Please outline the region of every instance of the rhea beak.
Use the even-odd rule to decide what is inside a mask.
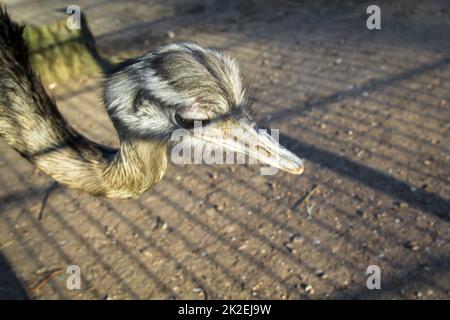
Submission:
[[[279,144],[273,137],[263,130],[257,130],[254,125],[244,120],[227,119],[229,120],[214,122],[202,128],[202,132],[201,139],[206,142],[218,147],[234,152],[244,154],[259,161],[292,174],[300,175],[304,172],[303,160]]]

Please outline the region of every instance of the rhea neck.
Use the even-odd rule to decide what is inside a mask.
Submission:
[[[139,138],[121,137],[121,143],[120,148],[116,151],[114,156],[108,161],[102,173],[106,186],[104,195],[108,197],[121,198],[137,197],[146,191],[157,182],[161,180],[165,172],[167,165],[167,145],[162,141],[147,138],[143,139]]]
[[[95,195],[113,198],[134,198],[139,196],[150,188],[162,178],[167,167],[167,145],[165,141],[148,137],[139,137],[114,123],[114,117],[110,114],[120,139],[120,147],[116,149],[109,148],[98,144],[82,136],[66,125],[64,120],[58,112],[52,119],[56,124],[45,128],[57,127],[57,122],[61,121],[65,130],[60,132],[58,137],[50,130],[43,132],[58,147],[42,153],[42,148],[32,150],[31,154],[26,149],[24,153],[37,167],[63,185]],[[21,152],[21,148],[16,148]]]
[[[62,147],[42,153],[37,152],[33,155],[26,155],[29,160],[34,163],[37,167],[63,185],[95,195],[113,198],[134,198],[139,196],[163,178],[167,165],[167,147],[164,142],[150,139],[141,139],[129,137],[121,139],[121,146],[117,149],[110,149],[77,135],[75,139],[71,136],[61,143]]]

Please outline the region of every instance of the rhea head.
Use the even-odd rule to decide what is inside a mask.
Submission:
[[[193,43],[170,44],[141,57],[124,62],[107,74],[104,97],[107,110],[121,138],[158,139],[169,142],[169,138],[176,129],[183,129],[193,132],[196,125],[202,124],[202,135],[190,140],[212,145],[223,149],[248,155],[264,163],[294,174],[301,174],[303,170],[302,160],[281,146],[267,134],[258,132],[251,116],[245,90],[238,67],[234,60],[228,56],[210,49],[204,49]],[[233,134],[240,131],[239,135]]]

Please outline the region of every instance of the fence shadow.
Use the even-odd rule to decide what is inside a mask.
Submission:
[[[29,299],[28,295],[20,279],[18,279],[12,267],[9,263],[5,256],[0,253],[0,300],[20,300]]]
[[[422,189],[413,189],[413,186],[403,181],[401,181],[383,172],[371,168],[347,158],[297,140],[291,137],[280,134],[280,142],[300,154],[308,160],[334,171],[340,175],[350,178],[380,192],[385,193],[399,200],[404,201],[412,206],[437,216],[445,221],[450,222],[449,207],[450,209],[450,201],[440,196]]]

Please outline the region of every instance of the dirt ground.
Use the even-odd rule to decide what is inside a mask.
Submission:
[[[46,202],[42,220],[38,219],[45,195],[52,181],[0,141],[0,298],[62,299],[341,299],[450,299],[450,5],[448,1],[375,1],[381,7],[382,29],[371,31],[365,28],[367,1],[200,1],[196,0],[102,1],[78,1],[87,17],[102,55],[108,58],[118,58],[143,53],[165,43],[188,40],[229,52],[237,57],[251,88],[258,122],[263,126],[279,129],[281,142],[307,161],[305,173],[299,177],[279,172],[274,176],[260,176],[258,166],[190,165],[170,165],[164,180],[137,200],[108,200],[61,187],[52,191]],[[101,104],[100,74],[97,79],[85,79],[59,84],[50,90],[65,116],[81,131],[101,143],[117,144],[117,138]],[[16,0],[6,2],[14,18],[27,23],[45,19],[54,10],[77,2]],[[367,290],[365,273],[368,265],[378,265],[381,271],[381,290]],[[82,284],[81,290],[68,290],[66,269],[71,264],[81,268]]]

